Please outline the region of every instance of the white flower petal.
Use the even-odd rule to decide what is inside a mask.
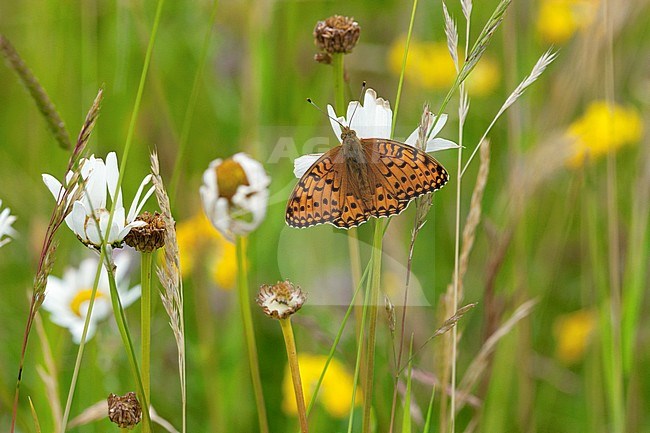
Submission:
[[[458,148],[459,146],[458,144],[450,140],[445,139],[441,138],[434,138],[427,142],[426,152],[431,152],[449,149]]]
[[[62,192],[62,185],[57,179],[52,176],[48,174],[42,174],[42,179],[48,189],[54,197],[57,200]]]
[[[117,157],[115,152],[110,152],[106,157],[106,167],[105,165],[106,175],[105,173],[106,179],[105,184],[108,189],[111,199],[115,201],[117,207],[123,207],[122,198],[122,193],[120,188],[117,193],[117,200],[114,196],[117,186],[119,178],[119,169],[117,161]],[[104,192],[106,189],[104,187]]]
[[[416,146],[418,137],[419,135],[419,127],[414,130],[404,142],[404,143],[414,147]]]
[[[448,119],[448,115],[446,114],[441,114],[439,119],[438,119],[436,123],[436,116],[432,114],[431,116],[432,118],[430,123],[433,127],[432,131],[429,134],[430,137],[435,137],[442,130],[446,123]]]
[[[329,116],[331,125],[335,135],[340,143],[342,131],[341,124],[347,125],[345,118],[341,117],[337,117],[334,108],[328,104],[327,109]]]
[[[304,174],[320,157],[324,155],[323,153],[318,153],[316,154],[311,154],[303,155],[299,157],[294,160],[294,170],[293,172],[296,178],[301,178]]]

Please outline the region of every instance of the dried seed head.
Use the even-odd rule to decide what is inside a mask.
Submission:
[[[143,221],[148,224],[140,227],[133,227],[124,239],[125,243],[140,252],[152,252],[164,246],[165,240],[166,227],[163,217],[156,211],[153,215],[146,211],[136,217],[136,221]]]
[[[360,33],[360,28],[357,22],[351,17],[347,17],[335,15],[323,21],[318,21],[313,33],[316,45],[323,51],[328,54],[341,53],[351,53],[358,41]],[[321,61],[317,57],[316,61]]]
[[[262,307],[264,313],[270,317],[278,319],[285,319],[299,310],[305,302],[306,298],[305,294],[301,291],[299,286],[294,286],[289,280],[272,285],[262,285],[256,299],[259,306]]]
[[[141,421],[142,413],[140,404],[134,392],[129,392],[123,396],[118,396],[112,393],[107,397],[108,409],[108,415],[110,420],[122,428],[132,429]]]
[[[386,294],[384,297],[384,304],[387,318],[390,331],[392,335],[395,331],[396,323],[395,312],[395,308],[389,297]]]

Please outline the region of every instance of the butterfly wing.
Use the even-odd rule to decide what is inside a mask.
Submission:
[[[303,228],[325,223],[335,224],[341,216],[345,194],[344,189],[345,174],[343,172],[345,164],[339,160],[339,153],[341,145],[333,148],[322,156],[308,169],[297,183],[287,204],[285,219],[288,225],[297,228]]]

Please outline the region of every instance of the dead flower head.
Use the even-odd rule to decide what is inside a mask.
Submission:
[[[143,226],[133,227],[124,239],[125,243],[140,252],[152,252],[164,246],[166,229],[164,220],[160,212],[150,213],[146,211],[136,217],[135,221],[143,221],[147,224]]]
[[[262,285],[256,299],[257,303],[263,309],[264,313],[270,317],[278,319],[283,319],[287,318],[299,310],[305,302],[306,298],[305,294],[301,291],[299,286],[295,286],[287,280],[273,285]]]
[[[313,32],[315,43],[322,52],[315,56],[316,61],[323,63],[328,63],[327,60],[331,61],[331,55],[339,53],[346,54],[352,52],[358,41],[360,34],[360,25],[351,17],[347,17],[338,15],[334,15],[323,21],[318,21]]]
[[[134,392],[129,392],[123,396],[118,396],[112,393],[107,397],[108,409],[108,415],[110,420],[122,428],[133,429],[141,420],[142,416],[142,412],[140,404]]]

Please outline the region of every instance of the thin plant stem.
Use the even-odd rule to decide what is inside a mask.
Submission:
[[[122,339],[136,384],[140,402],[143,408],[142,412],[143,418],[143,431],[145,428],[152,432],[151,421],[149,410],[150,406],[148,398],[144,391],[144,386],[141,371],[138,365],[135,349],[131,337],[122,305],[120,300],[115,278],[112,261],[108,259],[108,255],[106,255],[105,266],[108,276],[112,306],[119,332]],[[106,246],[101,249],[104,251]]]
[[[251,376],[257,408],[260,433],[269,433],[268,423],[259,368],[259,360],[256,345],[250,301],[246,261],[245,240],[242,236],[236,236],[236,251],[238,270],[238,284],[239,300],[247,348]]]
[[[290,317],[279,320],[283,335],[293,384],[300,425],[302,433],[308,433],[307,415],[305,405],[305,401],[300,373],[296,346],[293,332],[291,324]]]
[[[151,304],[152,298],[151,293],[152,267],[153,253],[144,251],[141,255],[141,352],[143,392],[147,401],[151,401],[150,382],[151,341]],[[143,425],[142,433],[150,433],[147,425]]]
[[[358,344],[356,356],[355,367],[353,381],[354,386],[353,387],[350,413],[348,423],[348,429],[347,433],[352,433],[352,428],[354,420],[354,404],[356,400],[357,384],[361,375],[362,362],[362,358],[365,348],[363,344]],[[369,287],[370,281],[366,279],[366,288],[364,296],[361,326],[358,334],[357,341],[363,342],[364,338],[369,306],[370,304],[370,292]],[[372,270],[372,259],[368,264],[367,270]],[[363,397],[365,402],[366,397],[364,393]]]
[[[164,0],[158,0],[157,8],[147,49],[140,78],[126,139],[119,169],[119,174],[112,197],[117,197],[121,187],[130,149],[132,144],[141,103],[153,51],[153,49],[163,9]],[[117,200],[112,201],[107,227],[112,227]]]
[[[332,54],[333,77],[335,93],[335,105],[336,113],[345,115],[345,82],[344,59],[344,54],[340,53]],[[358,232],[355,227],[347,231],[348,248],[350,260],[350,265],[353,287],[357,287],[359,283],[361,276],[360,247],[359,248]],[[357,332],[359,330],[361,311],[362,306],[357,306],[355,317],[356,317]]]
[[[407,61],[409,48],[412,35],[418,2],[418,0],[413,0],[412,11],[410,19],[405,48],[402,61],[402,65],[399,79],[395,103],[395,108],[393,114],[392,124],[391,128],[391,132],[394,132],[396,123],[397,115],[400,103],[402,89],[404,80]]]
[[[61,422],[61,431],[65,433],[68,420],[79,374],[82,359],[85,347],[87,334],[96,296],[98,286],[104,259],[104,250],[101,250],[100,256],[91,294],[90,297],[83,328],[81,339],[78,350],[71,380]]]
[[[332,60],[335,97],[335,106],[337,113],[344,113],[345,107],[345,92],[344,86],[345,78],[344,76],[345,72],[344,67],[344,54],[340,53],[334,53],[332,56]]]
[[[611,400],[613,432],[622,433],[626,431],[624,392],[624,380],[621,337],[621,283],[620,279],[621,271],[619,220],[618,210],[616,157],[614,149],[610,148],[607,155],[607,178],[606,187],[609,277],[610,297],[610,329],[611,349],[610,353],[612,369],[611,388],[607,394]],[[614,91],[613,24],[610,14],[611,7],[610,0],[603,1],[602,15],[604,22],[606,43],[604,69],[605,98],[610,108],[615,101]]]
[[[217,15],[218,7],[218,0],[213,0],[213,4],[207,30],[205,34],[196,71],[194,77],[191,91],[182,126],[178,147],[178,152],[175,161],[170,184],[170,202],[174,202],[182,170],[187,147],[190,129],[199,94],[200,83],[201,83],[207,55],[210,45],[213,30]]]
[[[355,305],[356,305],[355,300],[361,289],[363,283],[366,279],[369,273],[370,268],[370,264],[368,264],[365,269],[363,274],[351,299],[350,304],[347,309],[335,338],[320,376],[313,391],[312,396],[307,408],[308,417],[317,399],[318,394],[330,363],[333,358],[346,325]],[[354,397],[353,395],[352,408],[354,405]],[[353,381],[356,384],[358,377]],[[357,346],[362,348],[362,345]],[[361,335],[359,339],[363,338]]]
[[[455,207],[455,230],[454,253],[454,271],[453,288],[452,311],[458,310],[459,297],[460,275],[459,271],[460,253],[461,199],[462,185],[462,157],[465,117],[465,104],[461,101],[467,101],[467,96],[464,81],[459,86],[459,91],[461,102],[459,105],[459,123],[458,127],[459,141],[457,160],[456,206]],[[455,432],[456,397],[457,353],[458,335],[456,326],[452,328],[451,343],[451,366],[450,389],[450,407],[449,411],[450,421],[450,432]],[[466,19],[465,49],[465,53],[469,53],[469,41],[471,25],[470,14]]]
[[[364,400],[363,413],[362,432],[369,433],[370,429],[374,375],[374,369],[376,338],[378,311],[378,304],[381,276],[382,247],[384,222],[378,219],[375,222],[371,259],[372,263],[371,271],[370,292],[368,310],[369,316],[366,351],[365,379],[362,383],[364,388]]]

